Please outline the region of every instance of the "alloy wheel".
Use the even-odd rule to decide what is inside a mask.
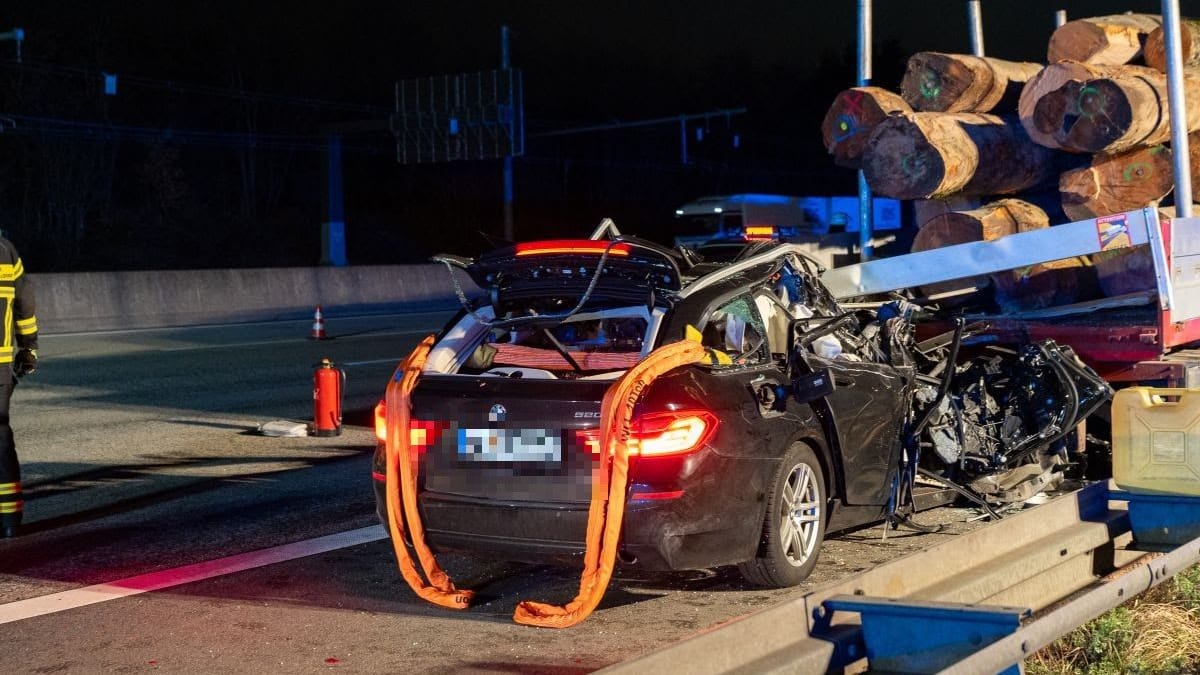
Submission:
[[[805,563],[815,552],[819,543],[821,511],[820,506],[820,493],[815,472],[808,464],[801,462],[792,467],[789,473],[780,506],[780,543],[786,558],[791,565],[799,567]]]

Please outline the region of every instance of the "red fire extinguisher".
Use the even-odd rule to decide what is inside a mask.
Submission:
[[[342,424],[342,385],[346,374],[326,358],[314,370],[314,387],[313,391],[314,413],[313,436],[340,436]]]

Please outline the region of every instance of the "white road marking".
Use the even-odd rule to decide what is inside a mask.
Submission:
[[[296,338],[289,338],[287,339],[251,341],[236,343],[226,343],[211,345],[203,345],[197,346],[193,345],[174,347],[160,347],[155,351],[164,352],[195,351],[219,349],[238,347],[255,346],[304,342],[304,339]]]
[[[224,329],[247,327],[296,324],[309,325],[314,321],[311,317],[294,319],[247,322],[204,324],[177,326],[163,326],[139,328],[47,333],[40,332],[38,337],[72,337],[117,334],[131,334],[161,332],[176,333],[183,330]],[[425,312],[406,312],[382,314],[370,314],[338,316],[334,319],[339,322],[372,321],[383,319],[414,320],[418,317],[439,317],[438,323],[439,327],[447,316],[454,315],[455,309]]]
[[[402,357],[393,357],[395,358],[376,359],[372,360],[356,361],[345,362],[339,365],[347,367],[378,364],[381,363],[393,363],[398,364],[405,359]]]
[[[195,351],[221,349],[237,347],[303,343],[309,340],[309,338],[289,338],[283,339],[251,341],[236,343],[226,343],[207,345],[193,345],[173,347],[160,347],[155,351],[164,352]],[[333,339],[339,339],[346,340],[353,339],[398,336],[417,334],[428,334],[435,331],[428,329],[414,329],[412,330],[388,331],[374,331],[367,333],[339,336],[335,335]]]
[[[380,524],[367,527],[167,570],[159,571],[115,581],[18,601],[0,605],[0,624],[13,622],[185,584],[309,556],[385,539],[389,536]]]

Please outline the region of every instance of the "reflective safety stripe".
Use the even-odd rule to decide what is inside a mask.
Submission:
[[[15,281],[23,275],[23,262],[19,259],[13,264],[0,264],[0,281]]]
[[[24,273],[23,261],[19,257],[14,263],[0,263],[0,320],[3,326],[0,336],[0,365],[6,365],[13,362],[14,325],[17,334],[25,337],[36,335],[38,329],[36,316],[14,316],[18,284]]]
[[[0,299],[4,300],[3,325],[3,357],[0,357],[0,363],[12,362],[12,354],[13,336],[11,332],[11,327],[13,323],[13,307],[16,291],[13,286],[0,286]]]
[[[22,513],[24,501],[21,498],[21,482],[9,482],[7,483],[0,483],[0,514],[7,514]]]

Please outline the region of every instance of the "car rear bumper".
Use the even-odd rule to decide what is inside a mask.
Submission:
[[[650,571],[699,569],[741,562],[755,556],[761,534],[766,485],[775,463],[770,460],[725,458],[709,454],[703,475],[722,477],[683,487],[683,491],[646,492],[633,485],[626,505],[618,564]],[[437,551],[488,555],[521,562],[582,565],[589,505],[519,501],[506,502],[423,491],[418,501],[429,544]],[[382,480],[382,457],[377,453],[374,486],[378,516],[387,525],[385,484]]]

